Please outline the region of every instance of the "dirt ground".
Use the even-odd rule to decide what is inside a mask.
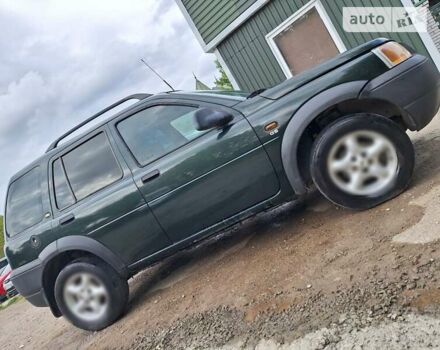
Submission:
[[[372,210],[357,212],[337,208],[317,194],[311,196],[305,208],[299,209],[289,204],[258,216],[194,249],[182,253],[134,277],[130,282],[130,304],[125,316],[113,326],[101,332],[92,333],[76,329],[65,320],[53,318],[49,310],[35,308],[23,300],[0,312],[0,344],[3,349],[176,349],[185,348],[262,349],[381,348],[411,348],[440,347],[440,272],[440,154],[440,117],[422,132],[411,135],[417,151],[417,163],[413,181],[409,190],[399,197]]]

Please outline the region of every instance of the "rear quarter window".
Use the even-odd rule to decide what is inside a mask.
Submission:
[[[13,236],[41,222],[43,218],[43,211],[41,185],[40,172],[40,168],[36,167],[12,183],[9,188],[7,201],[6,214],[6,228],[8,236]]]

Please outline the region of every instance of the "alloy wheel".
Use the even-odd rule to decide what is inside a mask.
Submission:
[[[354,195],[368,196],[375,195],[384,190],[396,179],[399,167],[397,152],[395,147],[391,141],[386,137],[378,132],[366,130],[360,130],[348,134],[339,139],[333,146],[330,151],[327,161],[327,167],[331,179],[337,187],[347,193]]]
[[[63,293],[65,302],[70,311],[77,317],[85,321],[98,321],[105,313],[109,306],[109,294],[103,282],[97,277],[89,273],[81,272],[82,273],[77,273],[68,278],[65,284]]]

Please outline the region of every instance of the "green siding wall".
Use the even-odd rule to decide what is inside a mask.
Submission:
[[[272,0],[217,47],[241,89],[251,91],[275,85],[285,80],[286,78],[270,48],[265,38],[267,34],[309,2],[309,0]],[[321,2],[348,50],[376,37],[388,37],[409,44],[419,52],[428,55],[427,50],[417,33],[345,33],[342,27],[342,7],[347,6],[401,6],[400,0],[340,0],[336,1],[330,0],[321,0]]]
[[[257,0],[182,0],[182,2],[195,25],[206,44],[210,42],[230,24],[253,4]]]
[[[417,33],[346,33],[342,27],[342,11],[343,7],[352,7],[361,5],[366,7],[383,6],[381,7],[394,6],[398,7],[403,5],[400,0],[365,0],[361,1],[355,0],[337,0],[338,5],[334,6],[336,2],[325,0],[322,3],[330,17],[339,34],[347,47],[347,48],[351,48],[364,42],[381,36],[390,38],[402,42],[406,43],[414,48],[421,53],[428,55],[428,53],[422,41]]]

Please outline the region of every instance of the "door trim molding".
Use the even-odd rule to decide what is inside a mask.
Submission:
[[[275,41],[275,37],[283,31],[306,13],[316,7],[316,9],[323,22],[335,44],[340,53],[341,53],[347,50],[345,45],[327,13],[320,0],[312,0],[288,18],[278,26],[266,35],[266,39],[275,57],[287,78],[291,78],[293,76],[287,63],[284,58]]]

